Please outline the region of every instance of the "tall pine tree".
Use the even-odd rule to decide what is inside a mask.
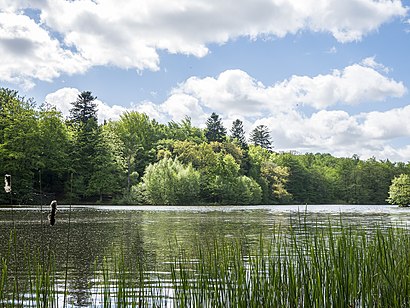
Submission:
[[[85,124],[91,119],[95,120],[95,123],[97,123],[97,106],[95,102],[96,97],[92,96],[91,91],[82,91],[78,96],[76,101],[72,103],[73,106],[70,111],[70,118],[73,123],[80,124]]]
[[[268,150],[272,150],[271,138],[270,135],[268,127],[265,125],[259,125],[251,132],[250,136],[250,140],[254,145],[259,146]]]
[[[232,126],[231,131],[230,130],[232,139],[243,149],[247,149],[248,147],[245,136],[245,133],[243,128],[243,124],[241,120],[237,119],[233,122]]]
[[[216,141],[221,142],[225,141],[227,132],[222,123],[220,118],[219,117],[215,112],[213,112],[206,122],[206,131],[205,135],[208,141],[209,142]]]
[[[73,191],[74,197],[81,199],[87,197],[87,193],[91,178],[96,168],[96,163],[95,159],[97,152],[98,144],[100,143],[101,133],[97,120],[97,106],[95,102],[96,97],[92,96],[91,92],[85,91],[78,95],[77,100],[72,103],[73,107],[70,111],[70,121],[73,130],[72,159],[73,185]]]

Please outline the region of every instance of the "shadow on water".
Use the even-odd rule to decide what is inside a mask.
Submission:
[[[46,263],[48,252],[52,253],[56,266],[56,275],[62,288],[64,284],[65,268],[68,255],[68,274],[70,278],[68,282],[68,293],[73,296],[68,301],[76,306],[88,306],[91,302],[91,290],[95,273],[94,274],[95,260],[102,260],[104,256],[110,256],[113,250],[119,249],[119,245],[126,245],[127,251],[134,257],[142,258],[144,251],[143,239],[140,221],[141,213],[134,213],[133,218],[136,223],[129,223],[127,217],[114,211],[109,213],[86,208],[74,209],[71,215],[70,242],[67,248],[68,216],[68,209],[59,208],[55,226],[50,226],[47,220],[48,211],[41,212],[39,208],[27,207],[23,208],[14,208],[13,211],[3,208],[0,212],[0,256],[6,255],[11,231],[14,227],[16,231],[17,250],[16,255],[22,255],[25,251],[38,252],[42,259],[41,262]],[[17,264],[20,269],[24,280],[24,264]]]

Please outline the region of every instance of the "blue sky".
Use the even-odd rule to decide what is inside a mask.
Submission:
[[[236,118],[242,119],[248,133],[258,124],[266,124],[270,129],[276,151],[324,152],[347,157],[357,154],[364,159],[371,157],[408,162],[410,155],[410,60],[410,30],[409,1],[335,0],[225,0],[221,1],[201,0],[142,0],[136,1],[114,0],[90,1],[41,0],[23,1],[0,0],[0,85],[18,90],[21,95],[34,98],[38,104],[46,101],[57,106],[65,116],[80,91],[90,91],[98,97],[99,119],[117,119],[125,110],[137,110],[165,123],[170,120],[179,121],[188,114],[195,125],[202,126],[212,111],[218,112],[228,130]]]

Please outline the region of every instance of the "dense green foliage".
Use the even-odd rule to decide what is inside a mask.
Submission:
[[[185,202],[235,204],[324,203],[384,204],[389,196],[389,187],[393,178],[401,174],[410,175],[410,163],[379,161],[375,159],[362,160],[354,154],[351,158],[337,158],[327,154],[315,154],[279,153],[272,150],[268,127],[258,126],[250,135],[251,144],[247,145],[242,122],[238,120],[234,121],[229,138],[218,114],[212,113],[205,124],[205,129],[194,127],[188,117],[180,122],[159,123],[145,115],[136,111],[123,113],[119,120],[99,124],[94,96],[89,92],[82,92],[74,102],[69,119],[64,119],[56,109],[46,104],[37,109],[32,100],[20,97],[16,91],[0,88],[0,175],[11,174],[12,192],[0,191],[0,203],[39,203],[51,198],[57,198],[61,201],[92,202],[174,204]],[[188,170],[196,176],[189,179],[195,182],[195,198],[189,199],[181,195],[167,199],[154,199],[147,188],[148,178],[158,177],[169,168],[164,162],[179,164],[177,170]],[[174,180],[169,180],[168,186],[176,185]]]
[[[147,166],[146,171],[142,179],[143,181],[139,186],[144,192],[150,204],[163,204],[167,205],[172,204],[195,204],[199,199],[200,174],[190,165],[185,166],[176,159],[168,158],[163,158],[158,162]]]
[[[396,177],[392,180],[392,183],[389,189],[389,196],[387,200],[389,202],[393,204],[396,204],[402,207],[405,207],[410,205],[410,176],[406,174],[401,174],[400,176]]]

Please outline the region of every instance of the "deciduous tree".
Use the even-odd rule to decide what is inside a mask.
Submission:
[[[138,172],[141,176],[146,166],[150,163],[147,159],[141,160],[142,157],[146,158],[153,145],[155,134],[154,128],[149,118],[146,114],[133,111],[124,113],[120,116],[120,120],[116,124],[116,131],[119,138],[122,142],[124,146],[124,152],[123,152],[127,168],[127,191],[129,192],[132,185],[132,172]],[[140,160],[142,164],[139,168],[136,165]]]
[[[26,99],[18,95],[18,92],[10,89],[0,88],[0,174],[10,174],[13,179],[12,193],[15,202],[24,203],[33,202],[33,186],[34,182],[38,182],[36,177],[39,166],[39,157],[41,150],[38,142],[39,136],[38,129],[37,114],[34,107],[34,102],[30,99]],[[5,196],[2,191],[0,198],[9,202],[9,196]]]
[[[401,174],[400,176],[396,177],[393,179],[389,189],[389,196],[387,200],[389,203],[399,205],[397,206],[405,207],[409,206],[410,202],[410,176],[406,174]]]
[[[144,186],[144,190],[150,203],[155,204],[175,205],[176,204],[191,204],[197,202],[198,200],[200,185],[199,187],[200,173],[193,168],[192,165],[184,165],[176,159],[169,158],[165,158],[157,162],[148,166],[142,179],[142,185]]]

